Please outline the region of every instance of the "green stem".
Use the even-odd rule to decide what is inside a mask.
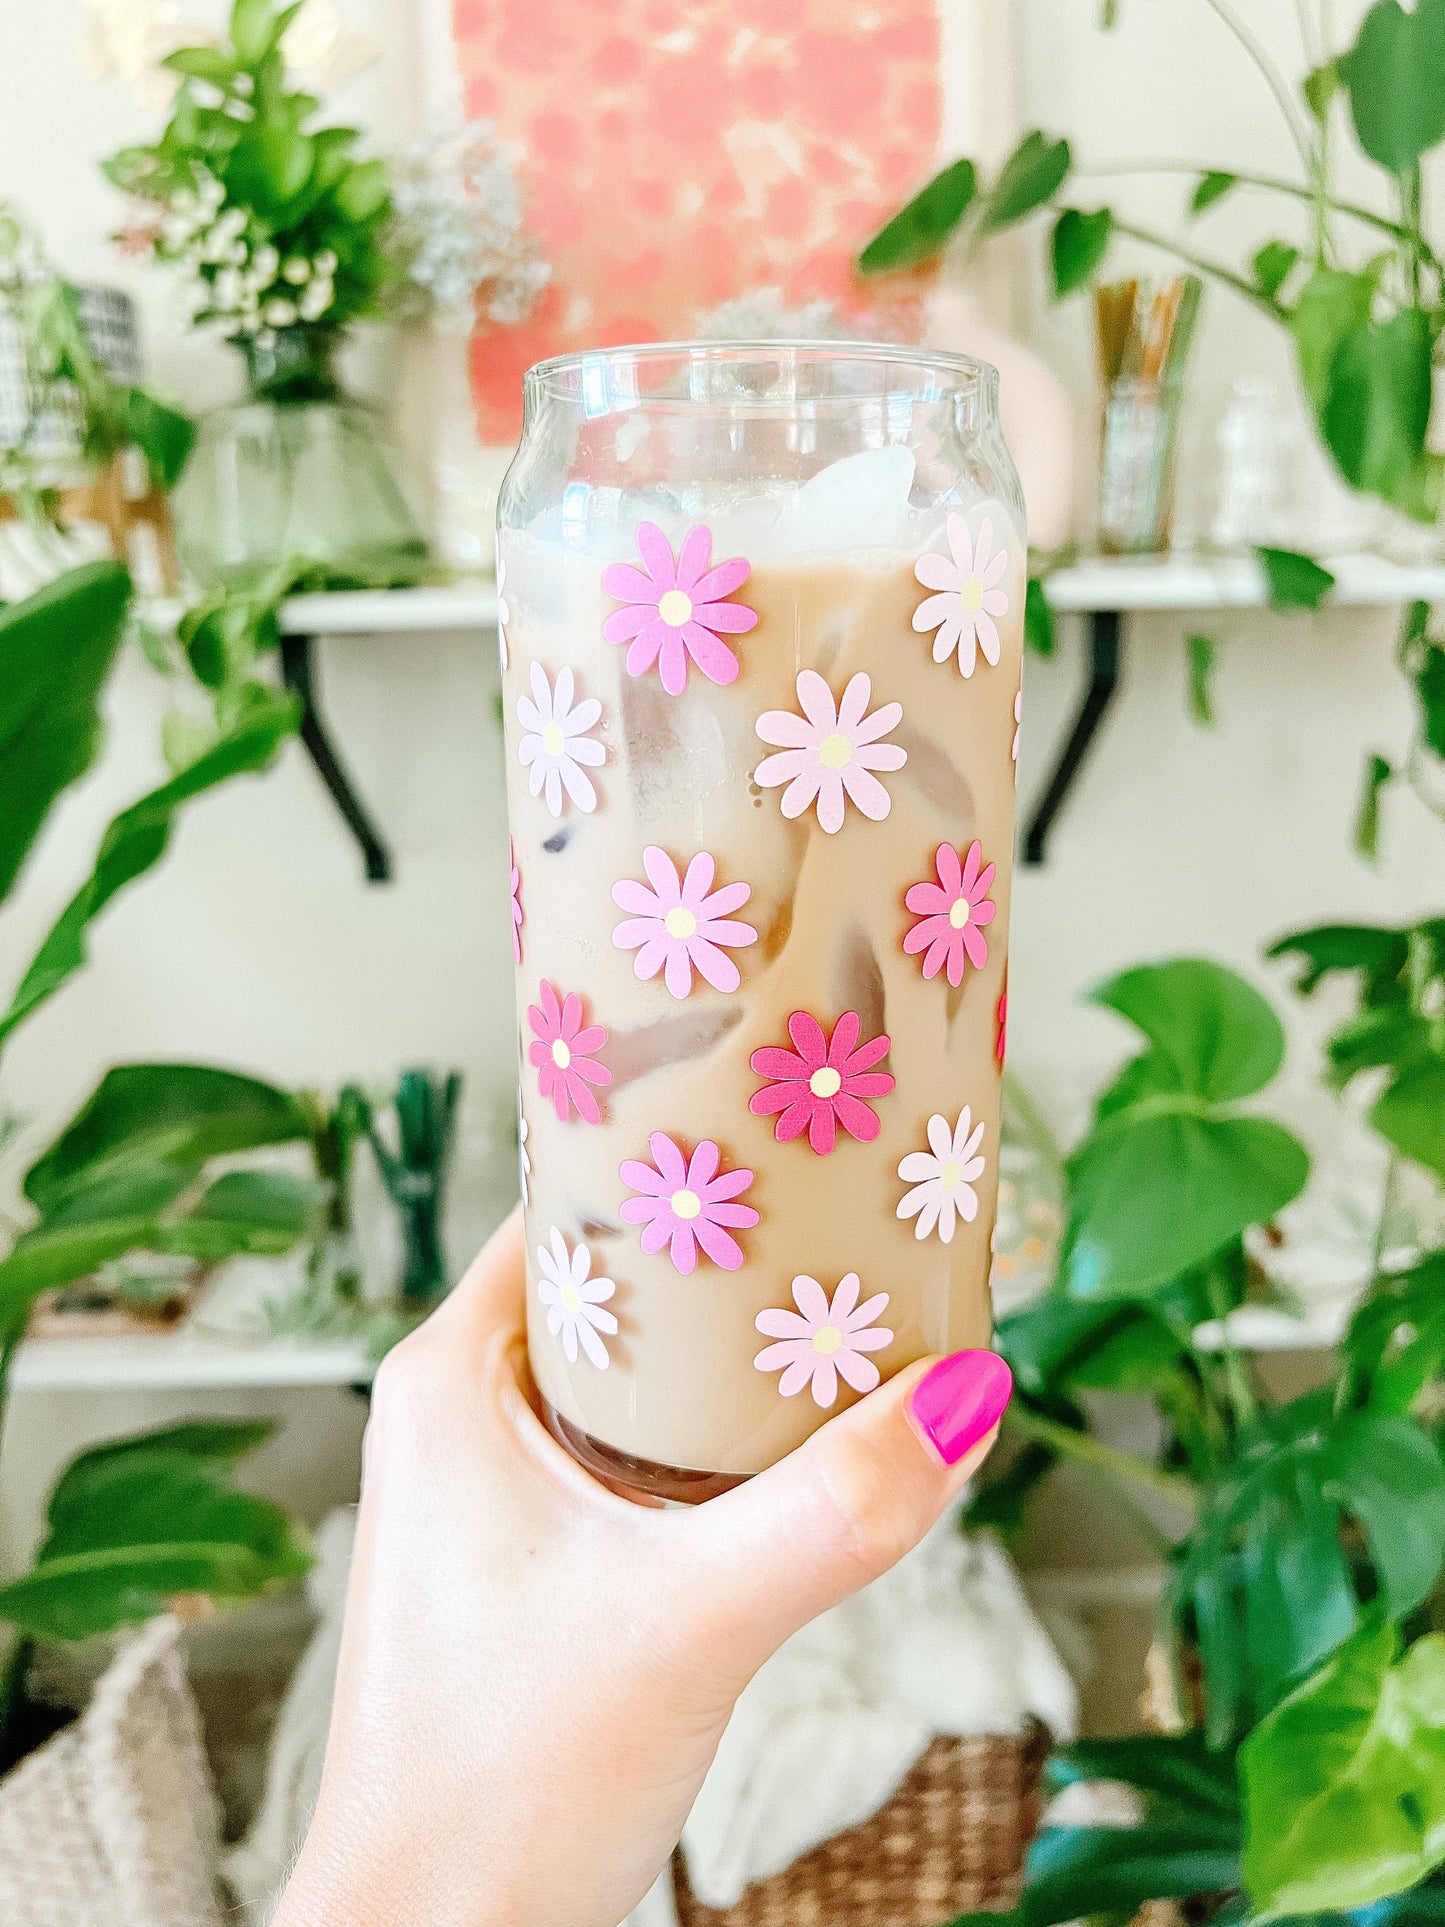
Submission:
[[[1312,168],[1314,151],[1310,134],[1286,81],[1269,57],[1262,44],[1226,0],[1204,0],[1236,39],[1273,94],[1307,171]]]
[[[1277,304],[1244,278],[1219,264],[1197,255],[1165,237],[1133,223],[1115,219],[1114,232],[1134,238],[1173,256],[1202,275],[1230,288],[1244,299],[1276,321],[1280,320],[1280,311]]]
[[[1145,1486],[1176,1504],[1196,1505],[1198,1496],[1191,1480],[1109,1446],[1092,1436],[1048,1418],[1017,1403],[1009,1408],[1008,1421],[1013,1429],[1108,1475],[1110,1479],[1127,1487],[1132,1484]]]
[[[1035,1101],[1014,1073],[1004,1072],[1005,1101],[1014,1114],[1029,1145],[1038,1152],[1053,1177],[1062,1184],[1064,1180],[1064,1159],[1053,1131]]]
[[[1242,1356],[1229,1331],[1229,1306],[1220,1289],[1221,1282],[1217,1269],[1211,1265],[1207,1271],[1206,1286],[1211,1310],[1220,1329],[1221,1338],[1220,1357],[1236,1430],[1251,1430],[1258,1421],[1258,1406]]]

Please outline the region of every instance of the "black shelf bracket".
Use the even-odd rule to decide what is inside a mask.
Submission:
[[[1120,670],[1122,616],[1118,610],[1094,611],[1089,617],[1090,674],[1074,723],[1025,830],[1023,863],[1035,867],[1045,862],[1048,836],[1118,688]]]
[[[319,713],[314,666],[314,639],[308,635],[285,635],[281,638],[282,673],[287,688],[298,697],[302,707],[300,738],[363,855],[367,880],[372,883],[390,882],[393,874],[392,858],[357,794],[329,738]]]

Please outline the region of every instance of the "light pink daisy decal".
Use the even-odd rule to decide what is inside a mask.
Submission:
[[[523,911],[521,901],[521,878],[515,855],[514,841],[509,838],[509,851],[512,939],[515,961],[519,966],[522,961],[521,931],[523,920]]]
[[[836,1401],[839,1377],[862,1394],[877,1388],[882,1374],[866,1354],[884,1349],[893,1341],[893,1331],[874,1322],[889,1304],[889,1294],[883,1291],[859,1303],[860,1279],[853,1271],[841,1278],[831,1300],[822,1285],[809,1275],[794,1277],[792,1293],[797,1310],[768,1308],[757,1315],[756,1329],[777,1341],[756,1354],[754,1363],[760,1371],[782,1371],[778,1389],[783,1397],[793,1397],[807,1385],[817,1406],[828,1409]]]
[[[673,1267],[684,1276],[696,1268],[698,1246],[719,1267],[734,1272],[743,1264],[743,1251],[728,1229],[755,1227],[760,1217],[754,1208],[735,1202],[753,1181],[753,1171],[739,1168],[722,1174],[719,1147],[710,1140],[701,1141],[688,1159],[671,1137],[658,1131],[649,1140],[653,1164],[631,1159],[622,1161],[619,1174],[637,1195],[624,1201],[619,1212],[624,1221],[644,1225],[640,1240],[643,1251],[652,1256],[667,1246]]]
[[[947,516],[948,557],[926,552],[917,561],[914,574],[923,586],[938,592],[924,599],[913,612],[912,627],[920,633],[935,629],[932,651],[935,662],[944,663],[956,652],[961,675],[972,676],[980,649],[989,665],[998,665],[1002,648],[996,621],[1009,611],[1008,594],[998,586],[1008,567],[1008,551],[1003,547],[993,551],[993,523],[988,516],[981,521],[976,544],[970,538],[965,517],[955,512]]]
[[[605,568],[601,582],[607,594],[628,605],[611,613],[604,622],[603,634],[608,643],[629,644],[625,665],[628,674],[638,678],[657,666],[663,688],[671,695],[681,694],[686,687],[689,658],[713,684],[729,685],[739,676],[739,659],[721,636],[751,632],[758,620],[754,609],[727,599],[750,577],[750,563],[739,557],[709,568],[712,538],[706,526],[694,526],[686,533],[676,559],[663,532],[652,523],[640,524],[636,541],[644,569],[618,562]]]
[[[758,1116],[778,1114],[774,1136],[779,1143],[790,1142],[807,1130],[810,1147],[821,1156],[833,1151],[838,1123],[856,1140],[871,1142],[881,1130],[876,1114],[864,1099],[889,1094],[896,1084],[892,1074],[872,1069],[888,1052],[891,1039],[884,1033],[859,1047],[860,1018],[852,1010],[841,1014],[829,1039],[816,1019],[805,1011],[793,1011],[787,1023],[794,1050],[767,1046],[751,1053],[750,1068],[768,1081],[750,1100],[749,1109]]]
[[[920,918],[903,939],[905,953],[926,952],[922,967],[924,979],[932,979],[946,966],[949,983],[956,988],[963,979],[965,959],[980,970],[987,962],[989,952],[983,930],[996,916],[996,905],[987,895],[995,876],[995,864],[983,864],[981,844],[975,839],[961,865],[959,854],[949,843],[938,846],[934,859],[938,880],[915,883],[905,893],[905,905]]]
[[[1021,727],[1021,708],[1022,692],[1021,686],[1014,697],[1013,714],[1015,725],[1012,741],[1011,753],[1015,785],[1017,782]]]
[[[538,1069],[539,1093],[553,1102],[558,1118],[565,1123],[572,1109],[588,1124],[600,1123],[600,1108],[591,1086],[604,1087],[612,1083],[612,1073],[595,1055],[606,1044],[607,1031],[599,1025],[584,1025],[582,999],[574,992],[561,997],[551,982],[543,980],[540,986],[540,1004],[527,1006],[527,1019],[536,1037],[529,1047],[530,1060]]]
[[[904,716],[900,703],[890,701],[868,715],[871,686],[869,675],[859,671],[849,681],[837,706],[826,680],[810,669],[797,675],[796,689],[801,712],[769,711],[759,717],[755,726],[759,737],[782,752],[766,757],[755,770],[755,780],[766,789],[786,784],[780,806],[785,817],[795,819],[816,802],[818,823],[826,833],[835,834],[843,825],[846,799],[873,822],[887,817],[892,803],[887,790],[872,771],[896,771],[908,760],[904,749],[883,740]]]
[[[751,945],[758,939],[755,927],[730,917],[750,899],[751,887],[745,882],[730,883],[714,890],[715,864],[712,855],[702,851],[692,858],[683,877],[662,848],[648,845],[642,858],[649,884],[627,878],[612,886],[613,901],[630,915],[614,930],[613,942],[618,948],[635,950],[634,971],[639,980],[648,980],[662,970],[666,987],[675,999],[685,999],[692,990],[694,969],[717,991],[732,992],[740,986],[740,971],[725,949]]]

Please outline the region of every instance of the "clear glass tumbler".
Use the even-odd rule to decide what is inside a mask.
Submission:
[[[1026,563],[1021,491],[999,429],[995,371],[965,358],[881,346],[797,343],[659,345],[601,350],[542,363],[526,376],[524,437],[500,498],[498,555],[518,997],[530,1360],[550,1425],[575,1456],[616,1483],[673,1499],[702,1499],[773,1463],[828,1417],[919,1355],[988,1343]]]

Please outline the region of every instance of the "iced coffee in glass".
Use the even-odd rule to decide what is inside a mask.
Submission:
[[[525,434],[502,495],[498,542],[531,1365],[550,1426],[576,1456],[612,1481],[670,1499],[702,1499],[765,1467],[915,1357],[988,1343],[1026,565],[1022,499],[998,425],[995,372],[967,359],[869,344],[671,344],[602,350],[543,363],[527,375]]]

